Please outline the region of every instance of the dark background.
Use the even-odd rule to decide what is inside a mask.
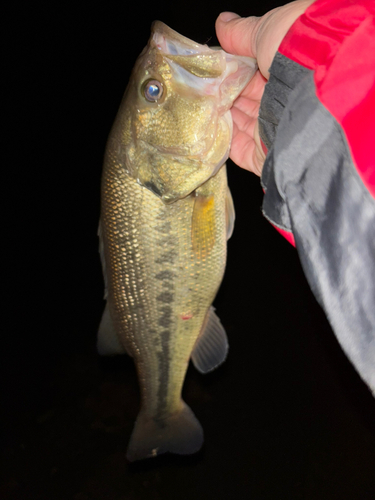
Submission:
[[[261,217],[262,192],[257,178],[229,163],[229,178],[237,213],[235,232],[230,242],[226,275],[215,304],[230,341],[230,353],[225,365],[206,377],[189,368],[183,394],[205,429],[204,450],[192,457],[167,456],[129,465],[125,459],[126,446],[138,411],[139,397],[133,361],[128,358],[99,359],[95,350],[95,336],[104,304],[97,236],[101,166],[106,140],[135,60],[148,40],[151,21],[158,18],[183,34],[201,43],[217,43],[213,24],[220,11],[231,9],[243,15],[260,15],[282,2],[245,2],[241,0],[206,2],[145,1],[141,2],[81,2],[71,7],[59,2],[19,3],[5,13],[3,82],[7,85],[3,98],[6,129],[3,133],[2,199],[6,201],[3,211],[3,267],[4,319],[1,340],[1,425],[2,436],[0,498],[9,500],[96,500],[250,498],[254,500],[347,500],[375,499],[375,401],[344,355],[305,280],[295,250]]]

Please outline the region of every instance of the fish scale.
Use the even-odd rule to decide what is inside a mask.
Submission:
[[[190,358],[200,372],[205,373],[215,368],[226,359],[228,346],[225,332],[211,306],[224,274],[226,259],[226,241],[233,225],[234,214],[227,183],[225,161],[228,155],[232,128],[229,107],[254,72],[256,66],[252,60],[215,51],[186,39],[158,21],[153,27],[152,35],[147,48],[138,59],[107,144],[103,170],[101,200],[101,217],[99,229],[101,255],[107,291],[105,295],[107,303],[99,330],[98,349],[103,354],[118,354],[125,351],[133,357],[136,365],[141,395],[141,406],[128,447],[127,459],[136,460],[167,452],[186,454],[197,452],[203,441],[203,431],[192,411],[180,397]],[[149,80],[154,90],[162,92],[161,98],[152,103],[145,91]],[[176,57],[168,59],[171,46]]]
[[[108,243],[105,257],[109,279],[109,300],[113,305],[113,316],[116,320],[118,334],[132,356],[139,359],[139,373],[143,384],[141,388],[144,404],[152,413],[159,405],[156,394],[161,394],[160,386],[174,387],[169,399],[178,398],[171,405],[178,406],[182,385],[191,351],[195,342],[208,307],[212,302],[222,278],[226,261],[225,220],[226,173],[224,169],[220,170],[216,177],[210,180],[204,188],[207,193],[211,190],[216,193],[217,211],[221,216],[217,229],[218,236],[209,256],[202,260],[197,259],[191,243],[191,220],[196,194],[192,195],[169,206],[123,173],[118,165],[109,162],[103,178],[102,215],[105,239]],[[168,350],[176,353],[174,364],[179,367],[182,361],[184,365],[179,371],[174,367],[170,383],[155,355],[158,351],[157,346],[161,346],[164,357],[169,358]],[[178,317],[188,312],[194,316],[186,322]],[[148,286],[140,293],[138,284],[147,282]],[[154,335],[148,335],[151,324]],[[169,366],[168,358],[164,364],[164,369]],[[139,246],[134,254],[134,245]],[[171,339],[172,328],[175,334]],[[164,222],[167,216],[170,222]],[[126,316],[121,313],[127,311]]]

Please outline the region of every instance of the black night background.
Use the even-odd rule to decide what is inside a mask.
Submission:
[[[139,2],[39,2],[17,3],[3,12],[4,91],[3,174],[3,290],[4,318],[1,339],[1,437],[0,498],[7,500],[169,500],[173,499],[332,500],[371,500],[375,498],[375,401],[339,346],[321,308],[317,304],[304,277],[295,249],[285,241],[261,215],[262,192],[258,178],[228,162],[229,179],[236,210],[235,232],[229,242],[226,275],[214,305],[228,334],[230,349],[226,363],[206,377],[189,367],[183,395],[205,430],[205,443],[201,452],[191,457],[166,456],[129,465],[125,458],[126,448],[138,410],[139,398],[134,362],[128,357],[101,359],[95,351],[96,333],[104,305],[97,235],[101,168],[106,140],[134,63],[148,40],[151,22],[158,18],[180,33],[201,43],[217,44],[214,27],[216,16],[225,9],[244,15],[261,15],[284,2],[270,0],[197,2],[148,1]]]

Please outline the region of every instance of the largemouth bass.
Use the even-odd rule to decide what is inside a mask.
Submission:
[[[141,393],[141,408],[128,446],[127,457],[131,461],[166,453],[189,454],[198,451],[203,443],[203,432],[200,424],[189,407],[182,401],[181,393],[189,359],[201,373],[209,372],[225,360],[228,348],[226,334],[211,305],[222,280],[226,261],[226,241],[233,229],[234,211],[224,165],[229,153],[232,131],[230,108],[234,100],[248,83],[257,68],[254,60],[225,53],[194,42],[180,35],[158,20],[153,24],[150,41],[137,60],[107,143],[103,170],[99,232],[102,263],[106,288],[106,304],[98,334],[98,353],[110,355],[127,352],[135,360]]]

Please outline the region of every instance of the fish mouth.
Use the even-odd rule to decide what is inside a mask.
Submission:
[[[204,95],[211,95],[219,98],[222,115],[232,106],[233,102],[247,85],[257,69],[257,64],[254,58],[229,54],[219,47],[211,48],[206,45],[200,44],[181,35],[160,21],[154,21],[151,28],[150,44],[155,46],[167,60],[173,72],[173,76],[180,82],[198,91]]]

